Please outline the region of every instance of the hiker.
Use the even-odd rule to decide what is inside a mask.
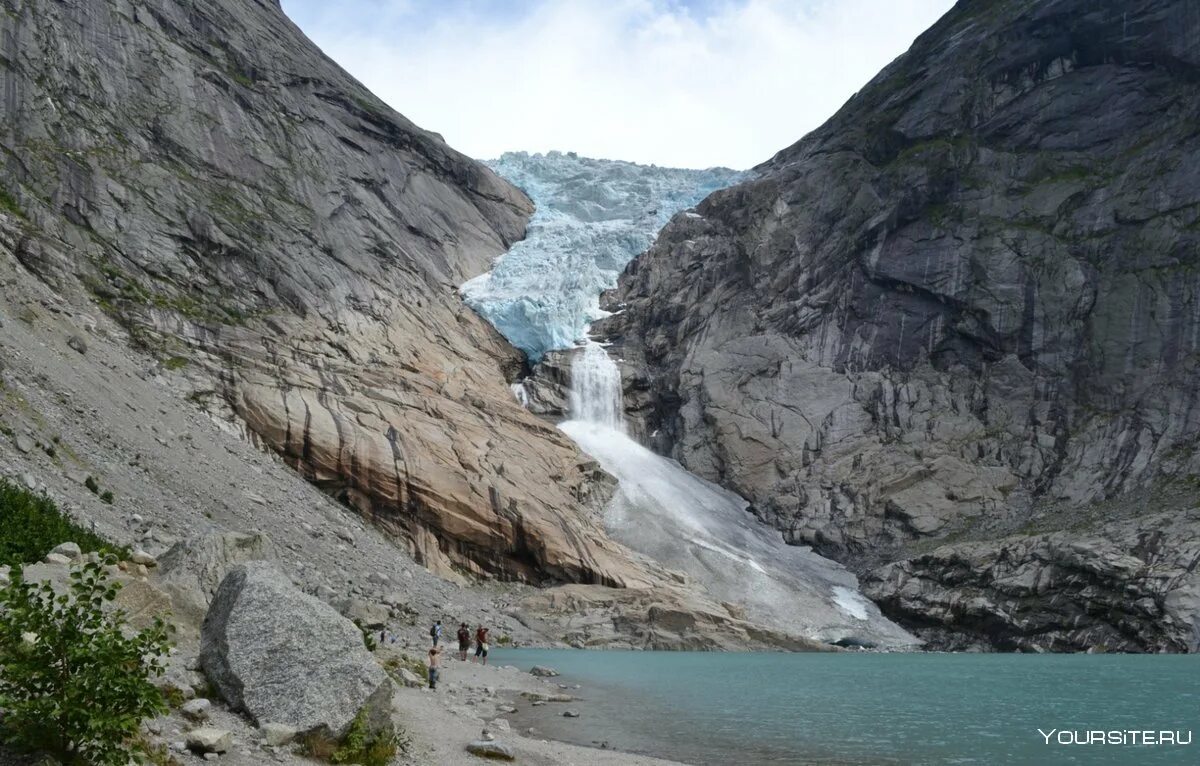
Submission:
[[[442,626],[440,620],[437,620],[430,629],[430,636],[432,640],[432,645],[437,648],[442,632]]]
[[[457,634],[458,645],[460,660],[464,662],[467,660],[467,654],[470,648],[471,638],[469,629],[467,624],[463,621],[458,629]]]
[[[488,629],[482,626],[478,626],[476,632],[475,638],[476,642],[475,659],[482,658],[482,664],[486,666],[488,653]]]
[[[441,648],[433,647],[429,649],[428,658],[428,672],[429,688],[435,691],[440,671]]]

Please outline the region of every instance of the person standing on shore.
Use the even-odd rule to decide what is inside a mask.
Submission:
[[[457,632],[457,636],[460,660],[465,662],[467,659],[467,654],[470,648],[471,638],[469,628],[465,622],[461,624]]]
[[[488,654],[488,628],[478,625],[475,636],[476,642],[475,658],[478,659],[482,658],[482,664],[486,666]]]
[[[432,646],[437,648],[442,632],[442,625],[441,625],[440,619],[435,621],[434,625],[430,629],[430,636],[432,640]]]
[[[440,673],[441,649],[437,647],[433,647],[429,649],[428,658],[428,673],[429,689],[436,690],[437,683]]]

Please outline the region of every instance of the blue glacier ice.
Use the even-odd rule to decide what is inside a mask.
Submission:
[[[487,163],[493,170],[523,190],[537,205],[525,238],[496,260],[491,271],[470,280],[460,287],[467,304],[491,322],[513,345],[523,350],[534,364],[550,350],[569,348],[585,337],[587,326],[602,315],[598,304],[600,292],[613,287],[623,267],[651,244],[657,233],[673,214],[691,207],[712,192],[738,182],[743,173],[724,168],[697,170],[663,168],[619,161],[582,158],[573,153],[550,152],[546,154],[513,152]]]

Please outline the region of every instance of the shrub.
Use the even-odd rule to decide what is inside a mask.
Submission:
[[[399,751],[407,750],[409,745],[408,739],[396,733],[391,726],[379,731],[371,731],[365,711],[360,711],[339,743],[318,733],[312,733],[302,738],[301,747],[306,756],[336,764],[359,764],[363,766],[387,766]]]
[[[385,661],[384,666],[387,671],[398,680],[398,671],[401,667],[407,669],[423,681],[428,682],[428,668],[426,664],[419,659],[415,659],[406,654],[402,654],[397,657],[392,657]]]
[[[5,741],[21,750],[48,753],[66,763],[93,766],[125,766],[137,750],[140,721],[166,711],[162,693],[151,681],[164,673],[164,659],[168,651],[167,628],[161,619],[137,633],[130,630],[123,611],[104,608],[116,597],[120,584],[110,582],[100,565],[91,563],[70,572],[69,593],[57,594],[49,583],[36,584],[26,581],[20,568],[13,569],[10,583],[0,589],[0,706],[5,712],[0,731]]]
[[[94,551],[113,554],[126,560],[131,553],[126,548],[115,545],[75,523],[63,514],[52,500],[42,495],[32,493],[0,477],[0,565],[16,565],[39,561],[58,544],[69,541],[76,542],[85,553]]]

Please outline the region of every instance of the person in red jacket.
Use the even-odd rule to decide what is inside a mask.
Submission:
[[[476,642],[475,659],[482,659],[482,664],[487,665],[488,647],[488,629],[482,626],[477,626],[475,637]]]

